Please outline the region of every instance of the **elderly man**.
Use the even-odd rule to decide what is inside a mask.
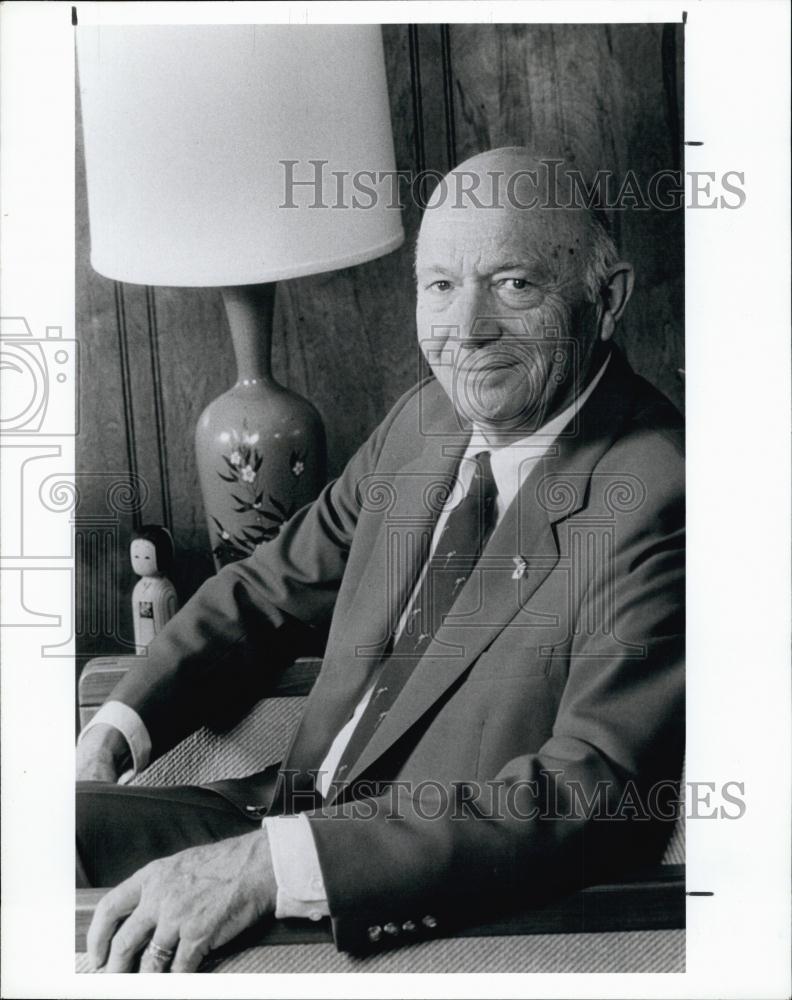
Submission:
[[[596,878],[614,866],[657,856],[668,830],[667,792],[681,774],[683,737],[683,464],[679,413],[632,370],[610,341],[632,291],[633,274],[591,213],[572,206],[563,174],[551,178],[524,149],[508,148],[471,158],[439,184],[423,220],[417,250],[417,335],[434,375],[406,394],[315,502],[297,513],[274,540],[207,582],[150,646],[148,658],[119,684],[78,747],[78,854],[87,883],[116,886],[99,906],[89,934],[89,957],[109,971],[142,970],[194,971],[204,955],[264,916],[317,918],[329,912],[339,948],[357,950],[421,938],[518,902],[524,905]],[[283,765],[234,781],[170,790],[115,785],[130,758],[137,771],[199,724],[244,644],[255,644],[262,672],[301,652],[295,637],[330,625],[323,666]]]

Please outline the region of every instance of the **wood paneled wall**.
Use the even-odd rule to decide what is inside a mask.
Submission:
[[[178,552],[177,588],[183,601],[213,572],[193,456],[193,429],[203,407],[235,380],[233,358],[219,291],[122,286],[91,271],[81,137],[77,136],[77,326],[81,347],[81,428],[78,440],[79,504],[75,512],[78,556],[78,650],[81,657],[125,650],[132,639],[130,596],[135,581],[126,555],[133,526],[146,521],[162,522],[173,530]],[[444,171],[479,150],[522,143],[587,169],[610,169],[621,177],[630,169],[644,182],[657,170],[682,167],[682,25],[458,25],[387,26],[383,28],[398,170],[417,172],[428,168]],[[421,211],[409,199],[403,215],[408,240],[398,252],[359,267],[283,283],[278,288],[273,362],[276,377],[313,401],[326,421],[331,476],[335,474],[402,392],[424,373],[415,338],[412,256]],[[619,338],[632,364],[682,406],[684,225],[682,212],[614,211],[611,222],[622,253],[636,267],[637,285]]]

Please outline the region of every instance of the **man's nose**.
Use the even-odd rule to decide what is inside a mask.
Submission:
[[[459,331],[461,346],[472,351],[503,336],[503,326],[495,310],[495,305],[486,291],[477,289],[468,291],[462,306]]]

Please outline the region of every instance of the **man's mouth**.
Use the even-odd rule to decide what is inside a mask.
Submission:
[[[518,363],[518,359],[499,353],[494,355],[472,355],[467,357],[463,362],[461,367],[465,370],[477,373],[496,370],[511,369]]]
[[[513,362],[498,360],[493,360],[491,361],[484,361],[474,366],[475,371],[494,371],[513,368],[514,364]]]
[[[479,379],[486,379],[495,378],[518,371],[520,367],[515,359],[506,359],[502,358],[470,360],[462,366],[461,372],[464,376]]]

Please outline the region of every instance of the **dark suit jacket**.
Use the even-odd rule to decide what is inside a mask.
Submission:
[[[274,795],[267,775],[216,786],[239,805],[260,804],[289,809],[307,808],[324,876],[337,942],[344,949],[364,948],[383,925],[445,926],[515,901],[535,900],[602,875],[609,866],[656,856],[669,832],[667,790],[681,775],[684,732],[684,471],[679,413],[616,353],[588,402],[531,474],[498,526],[450,614],[347,779],[381,781],[367,800],[347,793],[325,803],[312,796],[312,774],[369,684],[412,585],[454,467],[469,438],[443,391],[432,378],[406,394],[315,503],[297,513],[276,539],[209,580],[152,644],[146,663],[122,681],[112,696],[136,708],[148,727],[156,755],[202,721],[207,706],[232,676],[243,645],[255,644],[260,672],[275,668],[301,626],[329,630],[323,667],[283,765],[290,778]]]

